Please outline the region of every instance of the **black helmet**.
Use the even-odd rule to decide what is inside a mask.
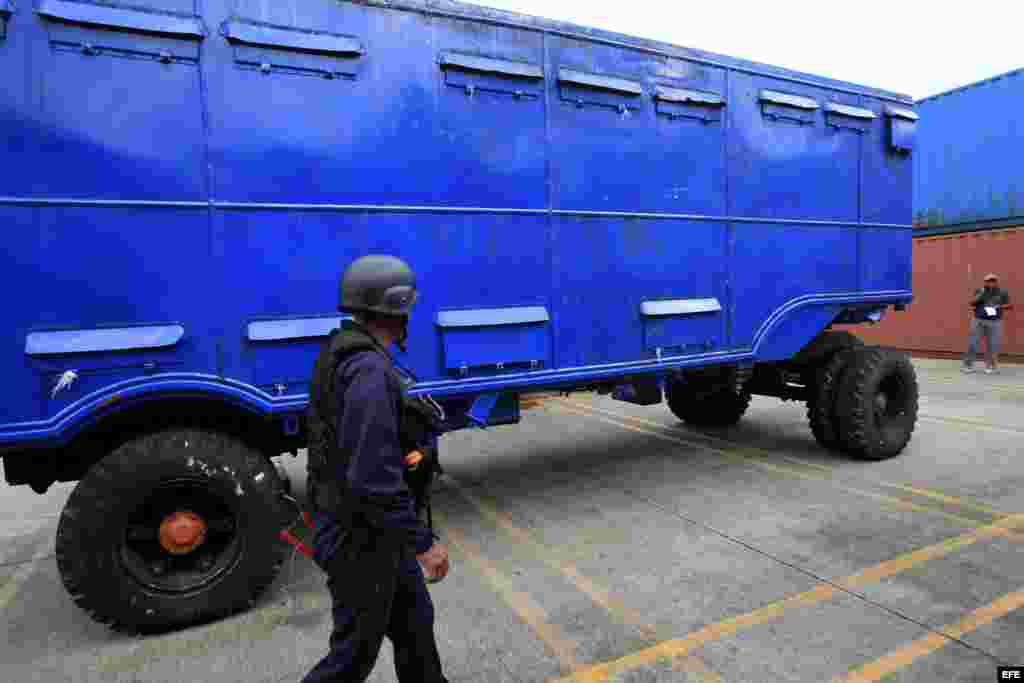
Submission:
[[[408,316],[411,307],[417,299],[414,274],[408,265],[402,260],[392,256],[382,255],[368,255],[359,258],[349,265],[341,278],[339,310],[343,312],[364,312],[395,316]]]

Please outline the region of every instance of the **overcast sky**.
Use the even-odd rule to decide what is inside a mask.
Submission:
[[[762,0],[627,0],[467,0],[472,3],[585,25],[779,66],[868,86],[899,92],[919,99],[1024,66],[1024,2],[913,0]]]

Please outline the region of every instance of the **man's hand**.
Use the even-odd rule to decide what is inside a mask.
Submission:
[[[436,582],[445,578],[448,572],[449,566],[447,545],[442,543],[434,543],[429,550],[416,556],[422,567],[426,578],[428,582]]]

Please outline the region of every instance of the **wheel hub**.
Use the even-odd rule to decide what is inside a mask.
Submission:
[[[178,510],[166,516],[159,527],[159,537],[161,546],[169,553],[176,555],[182,555],[190,553],[202,544],[205,539],[207,528],[206,522],[199,514],[186,510]]]

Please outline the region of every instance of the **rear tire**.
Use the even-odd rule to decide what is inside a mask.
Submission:
[[[668,406],[675,416],[688,424],[699,427],[727,427],[735,425],[741,418],[749,406],[751,399],[750,393],[745,391],[737,393],[728,388],[723,388],[707,392],[696,391],[689,385],[675,383],[668,385],[666,393]]]
[[[836,405],[837,388],[854,350],[853,348],[846,348],[835,353],[821,366],[809,372],[807,410],[807,415],[812,433],[820,445],[829,450],[842,451],[843,447],[838,435],[838,426],[835,413]]]
[[[73,490],[62,512],[57,532],[56,557],[63,584],[76,604],[97,621],[120,631],[151,633],[207,621],[245,609],[276,579],[288,548],[275,538],[287,514],[282,502],[282,486],[274,465],[257,451],[229,435],[195,429],[174,429],[143,436],[123,444],[91,468]],[[160,522],[176,515],[202,520],[203,533],[186,532],[191,549],[173,546],[174,552],[167,550],[172,527]]]
[[[859,459],[876,461],[894,457],[904,450],[910,439],[916,425],[919,391],[914,368],[906,354],[882,348],[866,347],[854,351],[839,383],[836,404],[839,440],[845,452]]]

